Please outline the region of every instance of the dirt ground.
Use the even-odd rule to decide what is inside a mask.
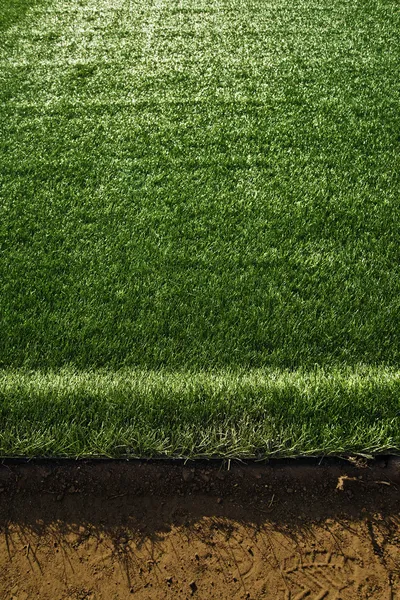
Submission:
[[[4,462],[0,467],[0,599],[26,600],[39,598],[43,600],[192,599],[353,600],[357,599],[400,600],[400,459],[381,458],[372,463],[360,461],[356,463],[303,461],[245,465],[238,463],[167,463],[115,462]]]

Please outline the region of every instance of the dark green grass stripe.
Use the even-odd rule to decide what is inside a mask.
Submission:
[[[174,456],[197,457],[201,456],[258,457],[347,453],[370,454],[400,447],[400,371],[359,366],[354,369],[316,369],[310,372],[300,371],[255,370],[250,372],[187,372],[124,370],[113,372],[104,370],[83,372],[72,369],[42,372],[2,371],[0,377],[0,454],[20,456]]]
[[[15,24],[20,23],[25,17],[29,10],[38,5],[43,3],[46,0],[0,0],[0,33]]]

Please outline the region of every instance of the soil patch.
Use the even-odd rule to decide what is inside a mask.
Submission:
[[[400,464],[397,458],[382,458],[372,463],[342,464],[300,464],[252,465],[211,463],[176,464],[112,461],[5,463],[0,467],[0,598],[23,600],[34,598],[87,600],[197,598],[299,600],[352,600],[359,599],[394,600],[400,597]]]

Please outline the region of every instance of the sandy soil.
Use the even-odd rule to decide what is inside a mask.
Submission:
[[[348,600],[362,599],[393,600],[400,598],[400,459],[390,458],[368,463],[291,463],[262,466],[221,463],[171,464],[128,462],[3,463],[0,469],[0,599],[27,600],[32,598],[88,600],[195,598],[199,599]]]

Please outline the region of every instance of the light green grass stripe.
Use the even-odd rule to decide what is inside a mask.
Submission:
[[[188,372],[150,371],[127,369],[114,372],[101,370],[83,372],[68,368],[59,371],[29,372],[4,370],[0,372],[0,454],[4,456],[106,456],[261,457],[351,453],[370,454],[400,448],[400,371],[382,367],[371,367],[360,365],[353,369],[344,368],[286,371],[267,369],[246,371]]]

